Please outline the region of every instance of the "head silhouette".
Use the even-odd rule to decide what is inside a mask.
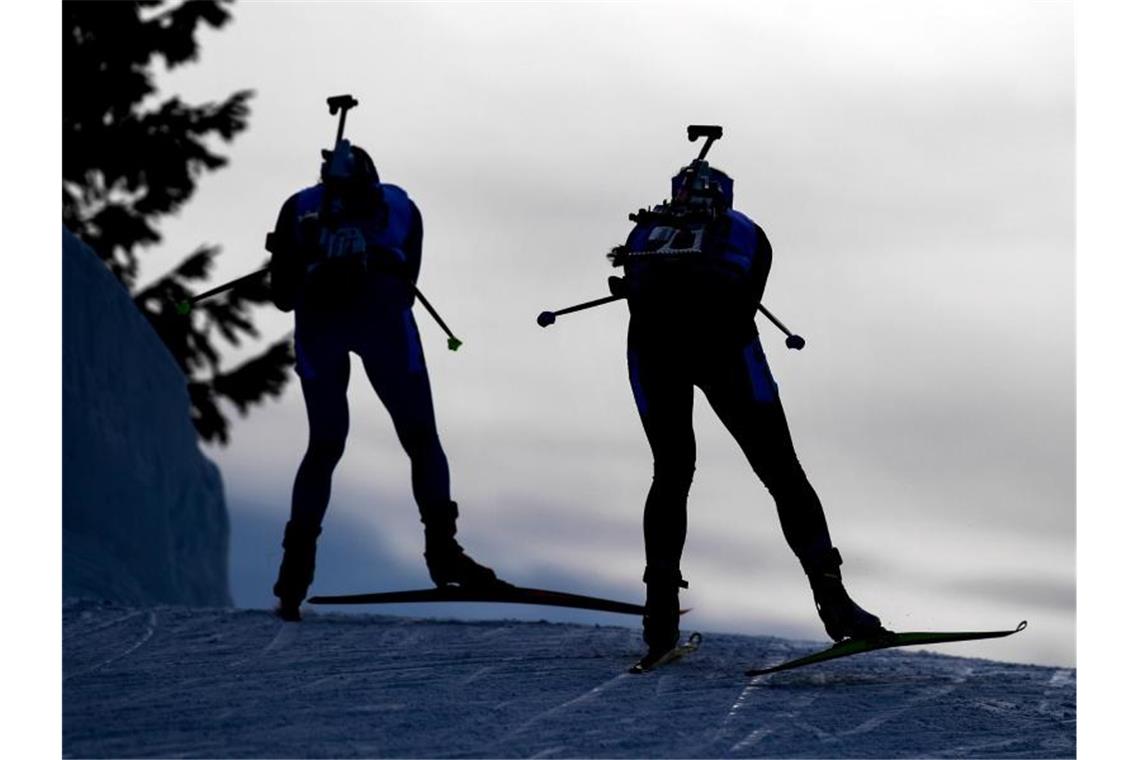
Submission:
[[[375,164],[366,150],[359,146],[353,145],[346,140],[342,140],[335,150],[322,150],[321,182],[333,189],[352,191],[371,187],[379,183],[380,179]]]
[[[700,171],[692,165],[685,165],[672,179],[671,188],[674,201],[684,202],[704,198],[712,198],[713,202],[725,208],[731,208],[733,203],[733,179],[723,171],[714,167],[705,167],[704,171]],[[707,177],[707,186],[704,185]]]

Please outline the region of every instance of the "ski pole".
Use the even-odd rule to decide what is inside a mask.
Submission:
[[[591,308],[622,299],[626,297],[624,293],[615,293],[614,295],[585,302],[554,311],[543,311],[538,315],[537,322],[541,327],[547,327],[555,322],[557,316]],[[787,336],[785,343],[788,349],[802,350],[807,343],[801,336],[794,334],[773,314],[762,304],[757,302],[758,309],[776,326]],[[612,290],[615,284],[611,283]]]
[[[266,274],[268,267],[266,267],[204,292],[179,303],[176,308],[179,315],[187,315],[195,303],[219,294],[246,282],[254,280]],[[454,352],[463,344],[450,330],[436,311],[419,290],[413,285],[413,290],[416,296],[448,336],[448,348]]]
[[[455,336],[427,299],[423,295],[413,283],[412,287],[415,295],[448,337],[448,349],[456,352],[463,343]]]
[[[538,315],[537,322],[540,326],[545,327],[555,322],[557,316],[571,313],[591,308],[625,298],[625,295],[612,295],[553,311],[543,311]]]
[[[610,296],[582,303],[554,311],[544,311],[537,317],[537,323],[542,327],[546,327],[555,322],[557,316],[587,309],[626,298],[627,293],[624,278],[612,275],[608,280],[608,284],[611,294]]]
[[[757,302],[758,309],[778,328],[786,335],[785,345],[790,349],[801,350],[806,344],[805,340],[800,336],[790,332],[777,317],[773,314],[761,303]]]
[[[260,269],[238,278],[196,295],[186,300],[179,302],[176,306],[177,313],[184,316],[191,311],[193,304],[229,290],[248,281],[252,281],[266,274],[268,267]]]

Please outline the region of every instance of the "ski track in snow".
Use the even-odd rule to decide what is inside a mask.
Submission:
[[[711,633],[698,652],[646,675],[626,673],[642,647],[636,628],[499,621],[467,622],[368,615],[309,614],[301,624],[283,623],[267,611],[169,608],[139,610],[97,603],[66,603],[63,612],[63,756],[264,757],[917,757],[1074,757],[1076,670],[1021,665],[903,650],[872,653],[770,676],[744,677],[745,668],[812,651],[821,644]]]
[[[82,628],[75,626],[78,630],[73,631],[63,636],[62,640],[66,641],[76,636],[84,636],[91,635],[100,631],[144,614],[144,610],[136,610],[123,615],[111,619],[111,620],[95,624],[87,628]]]
[[[504,736],[498,743],[507,742],[525,731],[530,727],[541,723],[557,713],[574,707],[595,698],[620,681],[630,677],[630,674],[623,672],[579,695],[535,715],[531,717]]]
[[[146,622],[146,629],[139,638],[132,643],[124,650],[88,668],[68,674],[64,674],[63,681],[65,682],[71,679],[84,676],[99,670],[115,662],[128,656],[137,650],[153,636],[158,622],[155,611],[148,611]],[[137,616],[135,615],[127,615],[102,626],[98,626],[93,630],[100,630]]]

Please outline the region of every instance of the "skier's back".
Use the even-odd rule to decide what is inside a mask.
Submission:
[[[292,195],[282,207],[272,239],[271,281],[274,302],[282,311],[295,310],[295,351],[309,424],[309,443],[295,480],[290,516],[283,542],[284,554],[274,590],[282,617],[295,620],[313,577],[317,542],[330,494],[332,473],[343,452],[348,432],[347,390],[351,352],[360,356],[370,383],[391,416],[398,437],[412,464],[412,490],[425,530],[425,557],[432,580],[438,585],[496,583],[495,573],[470,559],[455,540],[458,509],[451,497],[448,464],[437,432],[427,371],[419,335],[411,310],[420,263],[423,229],[420,211],[399,186],[381,183],[372,160],[364,150],[341,139],[334,151],[326,151],[320,183]]]
[[[651,211],[640,212],[624,246],[615,249],[615,264],[623,265],[629,310],[628,355],[629,379],[653,457],[653,481],[646,500],[644,517],[646,606],[644,633],[650,662],[674,647],[678,638],[678,589],[687,586],[679,567],[686,534],[687,497],[695,469],[695,440],[692,422],[694,388],[700,388],[775,501],[784,535],[808,576],[818,612],[829,635],[836,640],[881,632],[878,618],[861,609],[847,595],[840,577],[841,556],[832,544],[822,506],[795,453],[782,404],[753,320],[771,268],[772,250],[764,231],[746,215],[733,208],[733,180],[699,158],[672,178],[672,199]]]

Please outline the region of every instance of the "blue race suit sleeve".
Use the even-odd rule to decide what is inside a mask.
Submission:
[[[422,258],[423,228],[423,222],[421,213],[416,205],[412,202],[411,207],[412,211],[410,227],[404,242],[403,252],[407,258],[407,274],[413,286],[418,280]]]
[[[298,246],[299,238],[297,227],[296,196],[294,195],[285,202],[280,210],[274,230],[267,239],[266,247],[271,253],[269,268],[271,297],[274,304],[278,309],[287,312],[294,308],[303,275],[303,264]]]
[[[771,245],[762,228],[758,225],[754,225],[757,235],[757,249],[752,268],[752,292],[757,302],[762,300],[771,267],[773,255]]]

